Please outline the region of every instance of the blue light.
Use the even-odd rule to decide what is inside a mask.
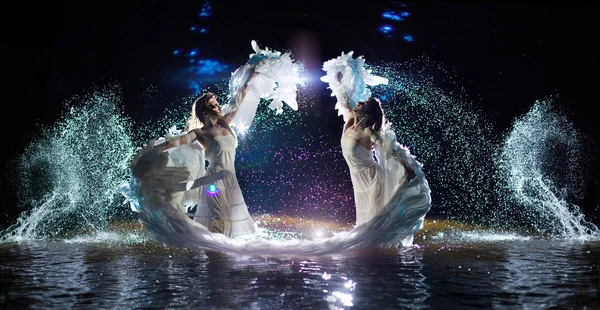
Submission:
[[[196,74],[205,75],[214,75],[218,73],[223,72],[228,68],[228,65],[219,63],[220,62],[216,60],[212,61],[214,60],[204,59],[206,60],[199,60],[198,62],[199,66],[196,69]]]
[[[188,53],[187,56],[189,57],[193,57],[198,56],[199,53],[199,49],[197,48],[193,48],[195,49],[191,49]]]
[[[224,78],[229,72],[231,65],[219,61],[215,59],[200,58],[200,53],[197,53],[196,57],[189,56],[190,52],[189,51],[185,53],[187,60],[180,69],[176,70],[169,79],[170,83],[174,83],[179,85],[183,84],[196,93],[197,93],[201,90],[205,83],[214,83],[220,79]]]
[[[410,12],[402,12],[399,14],[403,17],[409,17],[410,16]]]
[[[189,88],[195,93],[199,93],[201,88],[201,84],[198,82],[194,81],[190,81],[189,84]]]
[[[206,27],[204,27],[192,26],[191,28],[190,26],[190,31],[201,33],[207,33],[208,31]]]
[[[198,15],[200,17],[210,17],[212,14],[212,6],[210,5],[210,1],[206,1],[202,6],[201,10]]]
[[[387,34],[393,31],[395,29],[390,25],[383,25],[379,27],[379,32],[386,34]]]
[[[215,196],[219,194],[219,191],[215,184],[210,184],[207,189],[207,194],[210,196]]]
[[[401,17],[401,16],[397,14],[393,11],[385,11],[382,13],[382,17],[388,19],[398,21],[402,21],[405,19]]]
[[[410,35],[406,34],[408,35],[404,35],[403,38],[403,40],[409,42],[414,42],[414,38]]]
[[[178,55],[182,53],[182,50],[181,49],[177,49],[173,51],[173,55]]]

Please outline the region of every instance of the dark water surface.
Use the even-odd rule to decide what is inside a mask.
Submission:
[[[88,241],[84,238],[55,242],[0,243],[0,307],[9,309],[36,308],[68,309],[73,308],[118,308],[281,309],[305,308],[316,309],[438,309],[442,308],[545,309],[549,308],[600,309],[600,241],[563,241],[534,239],[512,235],[465,233],[452,237],[437,236],[421,242],[410,249],[349,253],[311,257],[262,257],[255,255],[244,256],[164,247],[149,241]]]

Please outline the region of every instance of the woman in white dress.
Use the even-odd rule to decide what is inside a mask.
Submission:
[[[250,234],[256,231],[256,227],[249,213],[235,173],[235,161],[237,142],[237,138],[230,124],[236,113],[238,107],[244,100],[250,80],[258,74],[251,68],[245,73],[251,76],[247,78],[241,92],[233,97],[228,105],[228,113],[222,115],[221,106],[217,100],[217,96],[209,92],[205,93],[196,99],[192,107],[192,114],[188,122],[188,134],[181,137],[177,144],[180,145],[197,141],[203,146],[205,156],[208,161],[208,165],[204,175],[209,176],[222,171],[229,171],[226,177],[206,186],[201,187],[198,193],[199,197],[194,220],[206,227],[212,232],[221,233],[232,238],[242,235]],[[171,143],[166,146],[171,148]]]
[[[131,178],[120,185],[120,190],[133,211],[138,214],[138,220],[156,240],[169,245],[198,248],[226,249],[230,238],[255,232],[256,228],[246,205],[235,174],[235,161],[237,141],[235,134],[249,128],[255,116],[259,103],[262,99],[271,100],[270,109],[281,111],[284,102],[296,111],[296,84],[302,84],[298,63],[294,63],[290,53],[283,53],[260,48],[254,39],[251,44],[254,51],[247,63],[233,72],[229,80],[229,101],[222,109],[215,95],[210,93],[203,94],[193,104],[192,113],[184,133],[180,132],[175,126],[169,129],[165,136],[150,140],[134,157],[131,163]],[[186,210],[195,206],[197,210],[192,214],[186,214]],[[274,84],[280,85],[277,89],[273,89]]]
[[[353,186],[356,211],[356,226],[360,225],[369,221],[379,212],[390,199],[396,188],[414,177],[415,173],[409,165],[404,163],[400,168],[404,171],[395,171],[396,174],[401,173],[405,176],[399,182],[388,182],[383,164],[384,156],[380,155],[375,157],[375,143],[378,139],[380,131],[384,122],[384,114],[379,99],[371,98],[366,101],[357,103],[355,109],[343,108],[344,117],[347,121],[344,126],[341,141],[341,145],[343,156],[349,168]],[[392,183],[395,188],[389,188]]]
[[[384,85],[388,84],[388,79],[371,74],[372,70],[366,67],[363,56],[353,58],[353,50],[323,63],[323,69],[327,74],[321,77],[337,100],[335,108],[345,121],[341,141],[342,151],[349,168],[354,191],[356,211],[356,231],[361,238],[375,245],[395,244],[406,246],[412,244],[414,235],[423,225],[425,216],[429,212],[431,205],[430,189],[421,165],[411,153],[409,149],[398,142],[395,131],[391,123],[387,122],[379,99],[372,98],[369,86]]]

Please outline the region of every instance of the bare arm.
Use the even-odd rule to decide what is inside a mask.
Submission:
[[[352,121],[353,118],[352,111],[349,107],[347,98],[343,97],[345,98],[337,98],[340,105],[339,110],[340,111],[344,121],[348,123]]]
[[[228,106],[233,107],[233,109],[228,112],[222,117],[225,122],[229,125],[235,116],[238,110],[239,106],[244,100],[247,94],[248,90],[249,83],[254,77],[258,75],[254,68],[251,68],[245,73],[251,77],[245,78],[245,82],[243,86],[243,90],[237,94],[233,94]]]
[[[169,139],[167,145],[166,143],[165,149],[167,149],[178,146],[188,144],[194,141],[194,140],[198,140],[201,142],[203,141],[199,140],[202,138],[200,129],[193,129],[186,134],[174,139]]]
[[[337,102],[336,106],[339,110],[342,116],[343,116],[343,120],[347,123],[351,121],[352,117],[351,113],[351,109],[349,105],[349,100],[347,96],[347,94],[336,95]],[[338,83],[341,83],[343,76],[342,72],[337,72],[336,77],[335,77]]]

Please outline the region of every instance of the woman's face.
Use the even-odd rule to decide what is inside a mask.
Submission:
[[[221,107],[218,102],[216,98],[216,96],[214,96],[208,100],[205,105],[205,113],[212,115],[216,115],[221,116]]]
[[[366,102],[358,102],[356,106],[353,110],[356,114],[361,115],[366,114],[366,109],[367,107]]]

